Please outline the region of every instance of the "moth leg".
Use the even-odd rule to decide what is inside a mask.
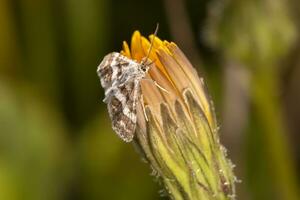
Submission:
[[[156,86],[163,91],[169,94],[170,94],[170,92],[161,86],[155,81],[153,81]]]
[[[141,102],[143,111],[146,121],[149,121],[147,116],[144,104],[144,101],[143,94],[141,94]]]
[[[113,96],[115,92],[115,88],[113,87],[109,88],[105,91],[105,98],[103,100],[104,103],[108,103],[109,99]]]
[[[164,88],[155,81],[151,79],[142,79],[145,80],[150,81],[154,83],[155,85],[156,86],[164,92],[168,93],[169,95],[170,93],[170,92]]]

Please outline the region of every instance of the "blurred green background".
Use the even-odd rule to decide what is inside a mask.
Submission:
[[[204,76],[215,104],[220,128],[221,141],[228,150],[228,155],[236,166],[234,171],[241,182],[237,184],[238,199],[300,199],[299,177],[300,163],[300,42],[299,38],[300,12],[300,3],[296,0],[211,0],[156,0],[152,1],[126,0],[0,0],[0,200],[90,200],[107,199],[114,200],[167,199],[161,189],[160,183],[156,181],[149,166],[142,161],[132,145],[124,143],[112,132],[105,105],[102,102],[103,94],[95,69],[105,54],[114,51],[119,51],[123,40],[129,41],[133,31],[137,29],[147,36],[154,31],[157,22],[161,23],[158,37],[176,42],[185,53],[197,69],[200,75]]]

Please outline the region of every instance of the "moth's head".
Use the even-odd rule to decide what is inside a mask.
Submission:
[[[142,71],[146,73],[148,72],[149,68],[149,66],[145,64],[142,64],[141,67]]]
[[[150,68],[153,63],[154,65],[154,62],[146,58],[144,58],[143,60],[142,58],[141,66],[141,70],[145,73],[147,73]]]

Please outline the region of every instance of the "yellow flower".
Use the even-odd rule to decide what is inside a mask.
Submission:
[[[150,41],[153,41],[153,48],[149,55],[149,59],[153,62],[145,79],[141,81],[141,91],[144,101],[140,101],[137,109],[138,121],[135,140],[135,143],[139,148],[144,157],[151,165],[154,170],[161,179],[169,195],[175,199],[191,199],[196,200],[205,199],[233,199],[235,192],[235,178],[232,171],[232,165],[226,158],[224,147],[220,146],[214,110],[203,80],[199,78],[196,71],[182,52],[175,43],[161,40],[153,35],[149,36],[149,40],[144,37],[136,30],[132,37],[130,49],[126,42],[123,42],[123,49],[121,53],[129,58],[140,62],[147,56],[150,46]],[[163,89],[154,84],[156,81]],[[146,117],[143,111],[145,107]]]

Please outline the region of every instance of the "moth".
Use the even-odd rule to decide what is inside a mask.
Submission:
[[[121,54],[116,52],[112,52],[105,56],[103,60],[98,67],[97,72],[100,78],[101,84],[105,91],[105,97],[103,101],[107,104],[108,112],[112,122],[112,127],[119,137],[125,141],[128,142],[132,141],[135,133],[137,119],[136,112],[136,106],[141,94],[140,93],[140,82],[146,75],[149,69],[149,65],[144,62],[139,63],[126,57]]]
[[[153,46],[153,42],[158,31],[159,24],[157,24],[151,44],[146,57],[140,62],[130,59],[117,52],[113,52],[106,55],[100,64],[97,69],[97,73],[100,79],[101,85],[105,91],[105,97],[103,101],[107,104],[108,112],[112,122],[112,127],[119,137],[126,142],[131,142],[134,138],[137,120],[137,114],[136,109],[138,101],[141,99],[143,105],[143,99],[141,95],[141,90],[140,81],[144,79],[152,63],[148,63],[148,59]],[[158,87],[167,92],[167,91],[151,79],[152,82]],[[144,107],[143,108],[146,120],[147,118]]]

